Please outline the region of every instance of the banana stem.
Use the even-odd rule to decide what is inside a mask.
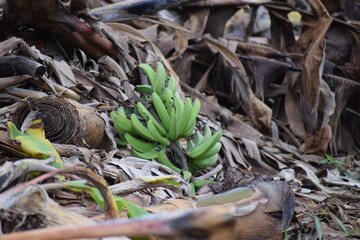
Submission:
[[[169,146],[172,151],[177,155],[180,161],[180,165],[182,170],[188,171],[188,169],[187,158],[185,154],[180,148],[175,141],[171,141],[171,144]]]

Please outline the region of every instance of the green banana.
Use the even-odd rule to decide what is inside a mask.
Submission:
[[[156,140],[152,135],[148,129],[141,123],[136,114],[132,114],[130,117],[130,119],[134,129],[135,129],[136,133],[146,139],[151,141],[156,142]]]
[[[203,139],[206,139],[212,136],[212,133],[210,128],[207,124],[205,125],[203,131],[204,129]]]
[[[187,137],[191,136],[195,127],[197,117],[200,110],[201,104],[199,100],[197,99],[195,99],[193,104],[191,114],[189,118],[185,128],[184,131],[183,137],[187,138]]]
[[[177,126],[179,133],[178,131],[178,135],[181,135],[179,134],[180,130],[182,133],[183,129],[179,129],[179,125],[182,119],[183,115],[184,107],[184,103],[181,98],[179,94],[176,92],[174,95],[174,100],[176,116]]]
[[[148,119],[152,121],[156,128],[160,133],[162,136],[166,136],[167,133],[163,126],[161,125],[149,111],[141,102],[138,102],[137,104],[137,108],[140,114],[144,119]]]
[[[200,144],[203,140],[204,138],[202,134],[198,131],[195,131],[194,135],[194,139],[195,143],[194,141],[195,146],[201,145]]]
[[[112,116],[116,117],[114,116],[120,116],[126,119],[128,119],[127,116],[126,112],[125,111],[124,107],[121,107],[116,110],[118,111],[113,111],[110,113],[110,117]]]
[[[183,171],[177,167],[171,162],[167,156],[166,151],[167,150],[163,150],[161,151],[160,151],[157,159],[159,163],[160,163],[168,167],[174,171],[180,174]]]
[[[193,142],[190,140],[188,140],[187,143],[187,151],[191,151],[195,146]]]
[[[201,155],[205,152],[207,151],[217,143],[221,137],[223,132],[222,129],[219,129],[215,134],[210,137],[209,136],[206,140],[204,137],[204,140],[192,150],[189,153],[188,151],[188,156],[191,158],[195,158]]]
[[[183,111],[184,107],[184,103],[180,96],[180,94],[176,92],[174,95],[173,93],[174,97],[175,104],[176,108],[179,103],[180,110],[181,108]]]
[[[155,125],[151,119],[150,118],[147,122],[147,127],[149,131],[156,140],[156,142],[158,142],[162,144],[163,145],[168,146],[170,145],[170,141],[166,138],[162,136],[155,126]]]
[[[151,113],[149,111],[144,105],[143,103],[139,101],[139,102],[136,103],[136,106],[138,111],[142,118],[146,119],[147,120],[151,118],[152,117],[153,117]]]
[[[170,111],[170,120],[171,124],[168,131],[168,138],[172,140],[174,140],[178,139],[178,125],[176,111],[175,107],[173,107]]]
[[[165,107],[165,106],[159,96],[156,92],[153,92],[151,96],[153,101],[154,106],[157,113],[166,130],[169,131],[170,125],[170,120],[169,115]]]
[[[146,159],[156,159],[159,155],[158,147],[154,147],[156,148],[150,150],[150,151],[143,153],[140,152],[134,149],[131,150],[131,155],[135,157]]]
[[[121,111],[118,115],[119,111],[115,112],[116,111],[112,111],[110,114],[110,116],[118,133],[130,132],[134,132],[133,126],[132,125],[131,120],[128,119],[125,114],[124,113],[123,115]]]
[[[156,144],[148,142],[141,140],[140,139],[135,137],[128,133],[127,132],[124,136],[126,140],[131,146],[133,148],[138,151],[142,153],[144,153],[148,152],[154,148],[158,147],[157,146]]]
[[[219,142],[216,143],[216,144],[206,151],[201,155],[193,159],[196,160],[201,159],[205,159],[210,157],[218,153],[220,150],[222,146],[223,145]]]
[[[139,68],[141,68],[145,73],[146,74],[153,89],[154,91],[156,86],[156,81],[157,77],[155,72],[151,66],[147,64],[139,64]]]
[[[182,135],[183,138],[187,138],[191,136],[193,133],[195,128],[196,122],[197,121],[195,121],[192,126],[185,131],[184,132]]]
[[[156,87],[154,87],[155,92],[161,95],[162,91],[162,90],[165,86],[166,75],[166,71],[162,63],[158,62],[157,66],[156,77]]]
[[[168,113],[170,113],[171,108],[174,106],[174,95],[172,91],[168,88],[166,88],[165,87],[164,92],[161,97],[161,98]]]
[[[115,128],[119,134],[125,133],[126,131],[125,127],[121,124],[120,125],[119,120],[120,116],[114,111],[113,110],[110,114],[110,116],[113,122]],[[130,123],[131,125],[131,122]]]
[[[176,80],[172,77],[168,77],[167,80],[167,87],[171,90],[174,95],[175,93],[177,88],[177,84]]]
[[[120,115],[127,117],[126,116],[125,108],[123,107],[119,107],[116,112],[119,116]]]
[[[195,197],[196,195],[196,191],[194,185],[194,183],[190,183],[189,186],[190,184],[190,189],[189,193],[190,197]]]
[[[214,155],[208,158],[194,160],[192,161],[192,165],[201,169],[212,166],[217,162],[218,158],[219,155],[217,154]]]
[[[141,93],[148,95],[151,95],[152,91],[153,93],[153,88],[149,85],[136,85],[136,90]]]
[[[179,137],[184,137],[184,132],[185,134],[187,124],[189,120],[192,110],[192,106],[190,98],[186,97],[188,98],[185,98],[185,101],[182,113],[182,116],[180,120],[179,121]]]

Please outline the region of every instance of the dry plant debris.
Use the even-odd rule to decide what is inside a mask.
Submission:
[[[1,5],[0,40],[0,220],[2,239],[57,239],[98,238],[125,239],[141,237],[148,239],[355,239],[360,237],[360,162],[359,158],[360,136],[360,68],[360,5],[358,0],[288,0],[276,1],[254,0],[196,0],[174,1],[128,0],[124,1],[106,0],[2,0]],[[131,156],[130,146],[119,146],[110,113],[120,107],[133,108],[143,97],[134,86],[151,84],[139,66],[143,62],[155,68],[159,61],[163,64],[167,76],[174,80],[180,98],[190,97],[201,101],[200,114],[197,119],[195,129],[202,131],[205,127],[224,130],[220,141],[222,145],[216,164],[186,177],[184,173],[153,161]],[[178,169],[184,166],[171,159]]]

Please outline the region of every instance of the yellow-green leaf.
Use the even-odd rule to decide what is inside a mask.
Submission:
[[[20,145],[20,149],[32,157],[38,159],[46,159],[52,156],[56,157],[55,158],[55,162],[49,165],[59,168],[63,168],[63,163],[59,155],[50,141],[45,138],[44,126],[41,120],[34,120],[29,128],[24,131],[24,133],[20,132],[15,125],[11,122],[7,122],[7,126],[10,139],[11,139]]]
[[[139,179],[140,179],[146,183],[167,183],[172,184],[176,186],[180,186],[180,183],[175,181],[175,180],[177,177],[178,176],[171,175],[168,175],[164,176],[147,176],[139,177]]]

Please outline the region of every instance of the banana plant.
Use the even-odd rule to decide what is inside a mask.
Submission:
[[[165,165],[178,173],[183,174],[184,179],[190,179],[191,175],[215,164],[218,159],[218,153],[221,149],[222,145],[219,141],[222,135],[221,129],[213,133],[209,126],[205,125],[202,133],[196,129],[196,122],[201,106],[201,102],[197,99],[193,100],[187,96],[184,101],[176,91],[177,87],[177,83],[175,79],[166,75],[166,71],[163,65],[159,62],[156,67],[156,72],[149,64],[140,64],[139,67],[145,74],[149,81],[149,85],[137,85],[136,90],[143,96],[145,101],[140,101],[132,108],[121,107],[116,111],[111,112],[110,116],[119,135],[119,143],[131,145],[131,154],[136,157],[147,159],[154,159],[160,163]]]

